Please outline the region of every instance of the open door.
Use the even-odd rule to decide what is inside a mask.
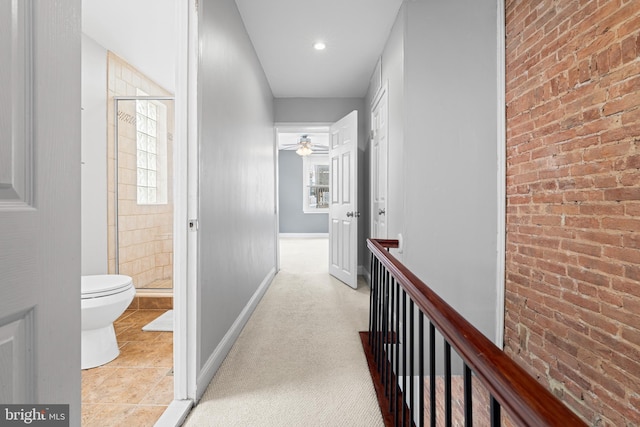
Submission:
[[[329,212],[329,273],[354,289],[357,288],[357,263],[358,255],[357,250],[358,218],[360,214],[357,210],[357,156],[358,152],[357,119],[357,111],[353,111],[331,126],[329,148],[330,170],[330,188],[331,202]]]
[[[20,404],[25,413],[48,414],[47,420],[68,419],[72,426],[80,426],[80,325],[81,321],[80,302],[80,125],[81,121],[80,84],[80,0],[46,1],[3,1],[0,11],[0,149],[0,404]],[[5,407],[0,416],[0,425],[15,413]],[[69,411],[51,404],[69,405]]]

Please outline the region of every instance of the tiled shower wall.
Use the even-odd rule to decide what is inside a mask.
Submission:
[[[167,204],[139,205],[137,201],[136,116],[135,101],[120,101],[118,117],[118,204],[119,272],[132,277],[136,288],[154,288],[154,282],[171,280],[173,263],[172,241],[173,218],[172,173],[173,102],[168,102],[166,126],[167,140]],[[137,96],[140,90],[151,96],[172,96],[168,92],[112,52],[108,52],[108,184],[108,241],[109,273],[115,273],[116,261],[115,181],[115,134],[114,96]]]

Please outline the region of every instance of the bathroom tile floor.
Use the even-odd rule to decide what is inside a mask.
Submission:
[[[167,310],[128,310],[114,322],[120,351],[118,358],[102,366],[82,371],[82,427],[145,426],[153,426],[173,399],[173,332],[163,332],[141,331],[142,327]]]

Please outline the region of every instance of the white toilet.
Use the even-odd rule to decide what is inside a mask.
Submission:
[[[119,355],[119,350],[114,330],[113,323],[126,309],[132,301],[136,293],[131,277],[124,275],[91,275],[81,277],[81,327],[82,331],[81,338],[81,369],[87,369],[102,365],[111,361]]]

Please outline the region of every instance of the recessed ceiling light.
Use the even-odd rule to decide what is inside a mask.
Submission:
[[[313,43],[313,45],[314,49],[319,50],[323,50],[326,48],[326,44],[324,42],[320,41]]]

